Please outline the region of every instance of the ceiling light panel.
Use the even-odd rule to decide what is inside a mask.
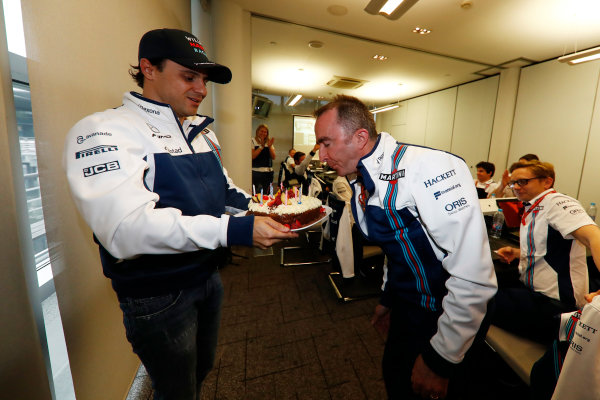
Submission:
[[[375,15],[381,15],[389,19],[394,20],[398,19],[412,7],[418,0],[371,0],[365,8],[364,10],[369,13]]]

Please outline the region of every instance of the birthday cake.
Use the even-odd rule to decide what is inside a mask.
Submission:
[[[249,204],[247,215],[267,216],[282,224],[290,226],[293,230],[309,224],[321,218],[325,215],[325,210],[322,206],[321,200],[313,197],[302,195],[296,190],[288,189],[290,190],[279,191],[274,195],[263,195],[261,200],[261,194],[254,195]]]

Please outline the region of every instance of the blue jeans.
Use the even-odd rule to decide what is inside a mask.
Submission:
[[[223,295],[223,286],[219,275],[216,271],[203,285],[160,296],[145,298],[123,298],[120,305],[123,312],[127,338],[144,365],[152,381],[155,399],[199,399],[202,382],[213,366],[215,355]]]

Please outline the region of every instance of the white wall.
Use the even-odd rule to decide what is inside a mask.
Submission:
[[[464,158],[474,177],[476,170],[475,166],[478,162],[487,160],[489,156],[491,138],[498,84],[498,75],[486,79],[459,86],[457,95],[454,125],[452,139],[451,152]]]
[[[522,69],[509,154],[509,162],[515,162],[522,154],[535,153],[543,160],[554,164],[557,176],[556,186],[559,191],[577,198],[586,154],[586,149],[594,108],[594,102],[597,95],[598,77],[600,70],[600,62],[591,62],[573,66],[553,60]],[[600,149],[589,149],[590,154],[600,155]]]
[[[426,146],[454,153],[463,158],[471,168],[474,174],[474,165],[480,161],[487,160],[489,156],[490,144],[498,84],[498,76],[462,85],[401,102],[399,108],[390,111],[377,114],[377,127],[379,131],[386,131],[400,142]]]
[[[397,140],[450,151],[464,158],[475,176],[474,165],[479,161],[488,160],[495,163],[497,172],[494,179],[499,179],[503,170],[525,153],[535,153],[543,160],[554,164],[557,176],[556,185],[558,190],[576,198],[586,207],[592,202],[600,203],[600,61],[571,66],[552,60],[521,69],[514,68],[503,71],[500,77],[496,76],[402,102],[401,107],[392,111],[377,114],[377,130],[390,132]]]

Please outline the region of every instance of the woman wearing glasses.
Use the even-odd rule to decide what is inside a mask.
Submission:
[[[525,206],[520,227],[520,248],[504,247],[496,251],[503,261],[509,263],[518,258],[520,281],[513,286],[505,287],[500,286],[496,296],[496,311],[491,323],[507,330],[542,343],[550,343],[556,336],[553,321],[555,315],[575,310],[585,304],[584,296],[589,289],[586,255],[586,246],[590,249],[596,264],[600,266],[600,230],[591,219],[577,200],[554,190],[555,173],[552,164],[538,161],[521,161],[512,165],[509,185],[519,200],[523,201]]]

